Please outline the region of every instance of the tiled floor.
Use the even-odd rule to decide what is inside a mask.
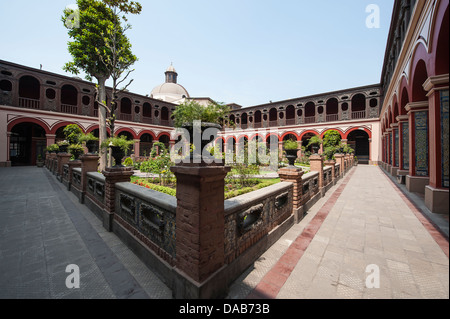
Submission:
[[[449,273],[448,242],[409,201],[384,174],[380,168],[372,166],[358,166],[326,194],[309,212],[306,218],[290,230],[255,263],[254,270],[243,275],[235,282],[230,291],[229,298],[327,299],[344,298],[449,298]],[[369,288],[374,274],[373,264],[379,272],[379,288]],[[275,256],[276,260],[271,260],[270,256]]]

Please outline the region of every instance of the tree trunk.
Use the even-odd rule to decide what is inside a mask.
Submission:
[[[100,144],[107,139],[106,116],[107,110],[103,107],[99,105],[98,111],[99,121],[99,142]],[[106,77],[97,77],[99,89],[99,94],[98,98],[100,102],[106,101]],[[100,147],[99,156],[100,154],[100,161],[99,168],[101,172],[106,168],[107,162],[107,153],[108,149],[104,149]]]

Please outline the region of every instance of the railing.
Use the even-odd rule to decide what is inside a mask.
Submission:
[[[74,105],[61,104],[61,110],[63,113],[74,114],[78,114],[78,107]]]
[[[153,124],[153,119],[150,117],[143,117],[142,120],[143,123],[148,124]]]
[[[170,121],[168,120],[161,120],[160,124],[163,126],[169,126],[170,125]]]
[[[276,120],[274,121],[269,121],[269,127],[274,127],[278,126],[278,121]]]
[[[312,117],[305,117],[304,119],[304,123],[307,124],[315,123],[316,117],[314,116],[310,116]]]
[[[226,263],[230,263],[238,257],[260,239],[264,237],[276,227],[281,224],[292,214],[293,204],[293,184],[284,182],[273,185],[260,190],[236,197],[225,201],[225,259]]]
[[[296,120],[295,118],[293,119],[286,119],[286,125],[294,125],[296,124]]]
[[[36,99],[31,99],[27,98],[19,97],[19,107],[27,108],[32,109],[39,109],[40,107],[40,100]]]
[[[262,128],[263,124],[262,126],[262,122],[255,122],[254,124],[254,128]]]
[[[72,169],[72,186],[73,186],[79,190],[81,190],[81,177],[82,173],[81,168],[77,167]]]
[[[102,204],[104,204],[105,200],[105,178],[102,173],[94,172],[88,172],[87,174],[86,172],[87,178],[87,192],[88,196]]]
[[[177,198],[129,183],[116,183],[116,192],[115,221],[132,234],[167,262],[172,265],[174,265],[176,253],[176,241],[175,237],[176,223],[176,216]]]
[[[303,205],[304,204],[309,200],[318,192],[319,186],[319,172],[313,171],[311,172],[306,174],[302,176],[302,181],[303,185],[302,196],[301,204]]]
[[[130,114],[123,114],[123,113],[119,115],[119,120],[126,121],[132,121],[132,115]]]
[[[248,124],[241,124],[240,128],[241,126],[241,129],[247,129],[248,128]]]
[[[356,111],[352,112],[352,119],[365,119],[366,117],[366,111]]]
[[[329,122],[338,121],[339,119],[339,115],[337,114],[329,114],[331,115],[326,115],[326,121]]]

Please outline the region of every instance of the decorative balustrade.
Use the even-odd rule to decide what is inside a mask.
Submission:
[[[132,120],[132,114],[125,114],[121,113],[119,116],[119,120],[126,121],[127,121],[131,122]]]
[[[78,114],[78,107],[75,105],[61,104],[61,112],[71,114]]]
[[[316,119],[316,117],[314,116],[310,116],[312,117],[305,117],[304,119],[304,123],[306,124],[310,124],[315,123]]]
[[[151,250],[170,264],[173,265],[176,254],[176,239],[175,235],[176,223],[175,219],[177,202],[176,198],[168,195],[151,190],[129,183],[116,183],[116,203],[114,220],[122,227],[132,234],[147,246]]]
[[[19,107],[27,108],[32,109],[39,109],[40,107],[40,100],[36,99],[25,98],[23,97],[19,97]]]
[[[292,210],[293,188],[291,183],[279,183],[269,187],[230,199],[225,201],[225,259],[226,263],[230,263],[237,258],[277,226],[281,224],[292,215]]]
[[[353,119],[365,119],[366,117],[366,111],[355,111],[351,113],[352,120]]]
[[[329,122],[338,121],[339,119],[339,115],[337,114],[328,114],[330,115],[326,115],[326,121]]]
[[[153,119],[150,117],[143,117],[142,120],[143,123],[148,124],[153,124]]]
[[[290,119],[286,119],[286,125],[295,125],[296,123],[296,119],[294,118]]]

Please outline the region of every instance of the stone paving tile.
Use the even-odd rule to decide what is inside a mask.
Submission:
[[[75,196],[45,170],[32,167],[0,169],[0,194],[0,267],[0,298],[17,299],[104,299],[127,298],[171,298],[171,291],[113,234],[101,230],[101,222],[83,205],[79,204]],[[80,269],[80,289],[68,290],[65,283],[68,274],[65,267],[70,264],[77,264]],[[110,248],[109,239],[114,244]],[[105,234],[102,239],[101,232]]]
[[[289,277],[279,291],[275,298],[286,299],[331,298],[348,299],[449,298],[449,269],[448,250],[448,243],[440,239],[426,221],[416,214],[408,203],[398,193],[379,168],[370,166],[358,166],[350,180],[295,267],[292,270]],[[369,264],[378,266],[380,277],[380,288],[366,288],[366,268]],[[242,278],[252,278],[253,287],[257,279],[261,280],[271,271],[266,269],[257,275],[250,270]],[[311,213],[316,214],[340,184],[337,184],[313,208]],[[287,231],[299,235],[311,221],[311,219],[300,221],[301,229]],[[271,287],[271,294],[275,293],[274,287]]]

